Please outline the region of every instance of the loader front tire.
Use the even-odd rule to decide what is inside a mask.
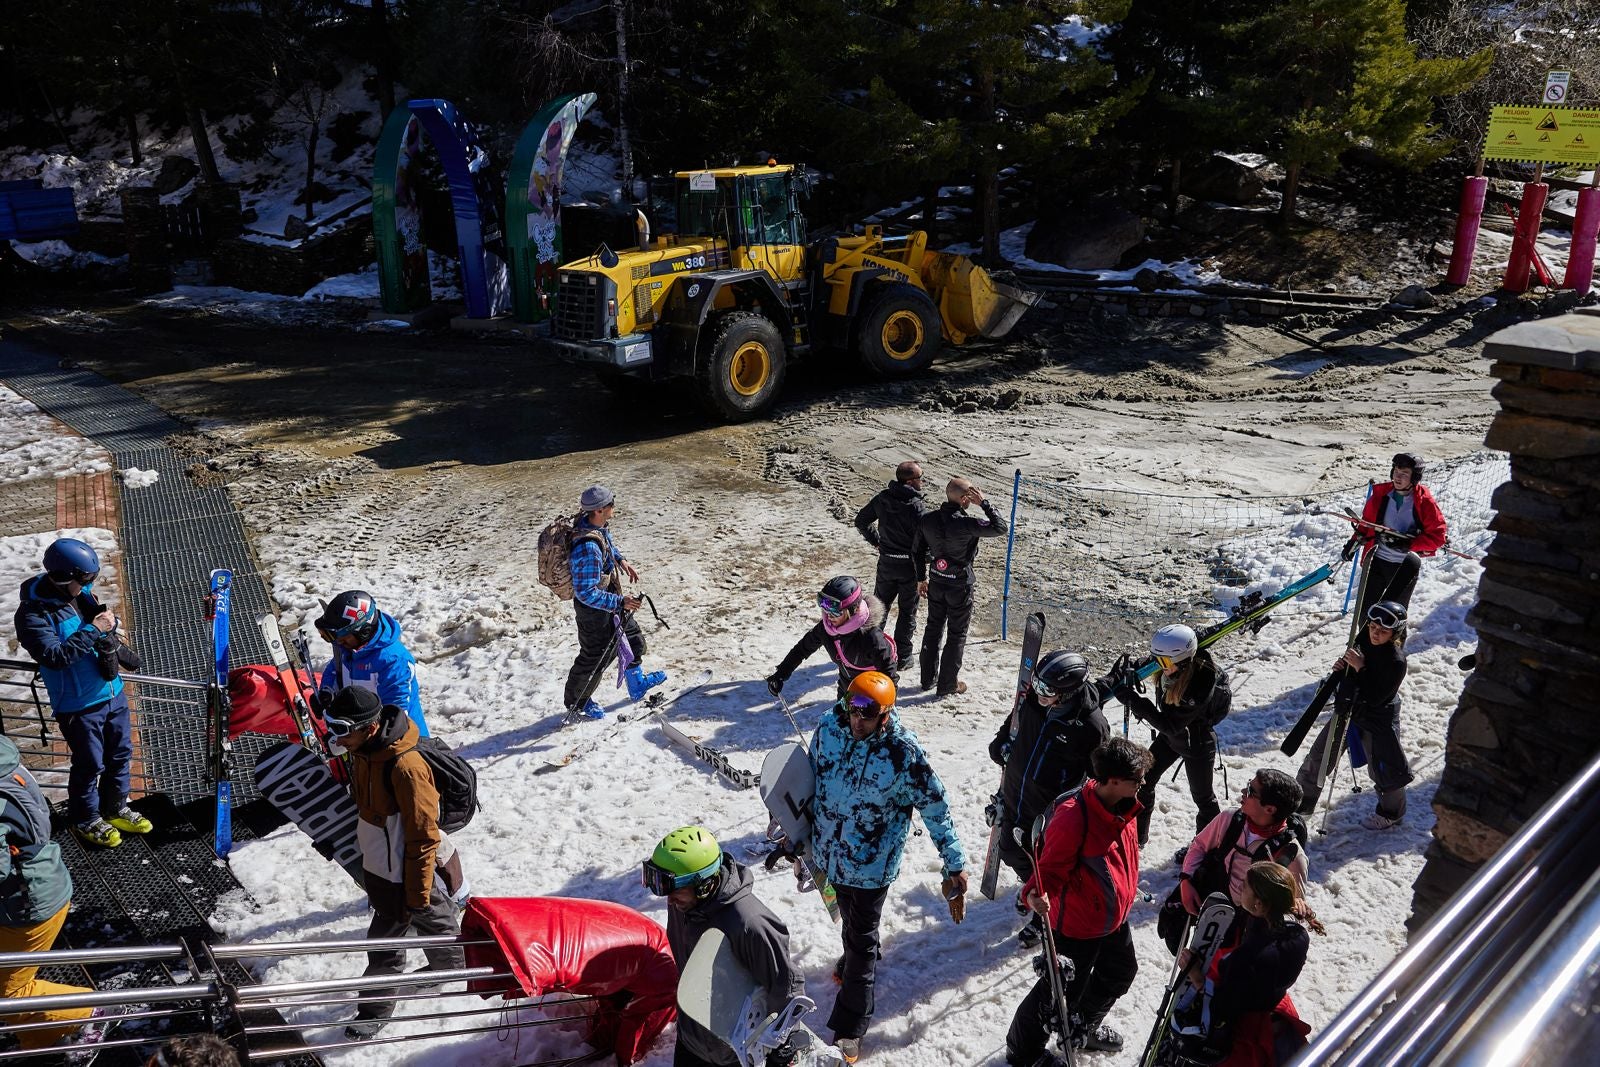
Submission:
[[[782,335],[770,320],[756,312],[732,311],[723,314],[709,326],[710,337],[697,360],[696,376],[697,396],[702,406],[713,416],[727,422],[745,421],[761,414],[772,404],[781,390],[786,370],[786,351]]]
[[[908,284],[897,283],[885,286],[860,318],[856,333],[856,348],[865,367],[879,377],[904,377],[926,369],[938,354],[942,343],[938,311],[925,293]]]

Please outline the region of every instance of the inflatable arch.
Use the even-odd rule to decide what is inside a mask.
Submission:
[[[521,322],[539,322],[550,315],[555,297],[557,268],[564,259],[561,233],[560,198],[563,191],[566,154],[578,126],[597,98],[592,92],[554,99],[536,114],[519,136],[506,182],[506,234],[515,318]]]

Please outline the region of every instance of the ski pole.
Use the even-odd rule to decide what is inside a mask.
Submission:
[[[662,628],[670,630],[670,625],[662,618],[657,610],[652,597],[646,593],[640,592],[638,595],[649,608],[651,613],[655,620]]]
[[[804,735],[792,713],[790,706],[780,691],[776,696],[777,701],[794,730],[801,749],[809,752]]]

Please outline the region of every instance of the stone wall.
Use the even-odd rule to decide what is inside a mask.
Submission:
[[[1477,604],[1467,618],[1479,634],[1476,667],[1468,677],[1449,728],[1445,767],[1433,806],[1438,820],[1424,868],[1415,885],[1410,930],[1415,931],[1600,749],[1600,577],[1600,307],[1517,325],[1495,334],[1486,344],[1501,408],[1486,437],[1486,446],[1510,454],[1511,478],[1495,493],[1494,541],[1486,556]]]

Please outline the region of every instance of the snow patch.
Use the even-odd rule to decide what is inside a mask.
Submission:
[[[118,472],[125,488],[130,489],[142,488],[156,483],[159,479],[159,472],[154,470],[142,470],[136,467],[131,467]]]

